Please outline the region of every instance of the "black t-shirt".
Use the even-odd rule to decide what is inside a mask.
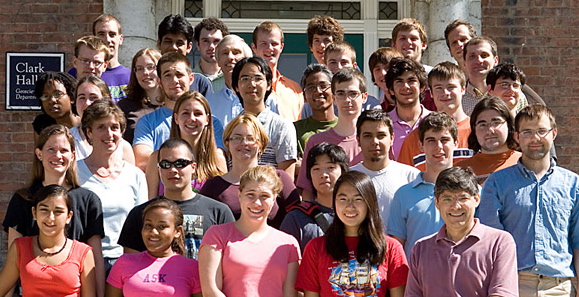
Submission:
[[[197,193],[194,198],[182,201],[175,201],[182,210],[184,217],[184,224],[187,254],[188,258],[196,258],[197,252],[204,234],[211,226],[235,221],[229,206]],[[124,247],[130,248],[141,252],[147,250],[141,235],[141,230],[143,226],[143,211],[148,204],[158,199],[167,199],[163,196],[160,196],[133,208],[126,219],[119,237],[118,244]]]
[[[104,238],[103,217],[101,201],[96,194],[89,190],[80,187],[71,189],[68,192],[72,199],[73,207],[73,216],[71,221],[67,228],[67,237],[86,243],[89,238],[96,235]],[[33,219],[32,208],[34,206],[30,200],[25,198],[17,192],[14,194],[9,203],[3,223],[4,230],[8,233],[8,228],[13,228],[24,236],[31,236],[38,235],[39,230],[35,220]],[[27,189],[24,190],[29,198],[32,196],[43,186],[39,181]]]

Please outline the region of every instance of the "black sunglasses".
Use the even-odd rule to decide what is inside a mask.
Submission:
[[[168,169],[172,167],[173,166],[179,169],[187,166],[193,163],[194,163],[194,161],[183,159],[177,159],[176,161],[172,162],[169,161],[165,159],[162,159],[158,164],[158,166],[162,169]]]

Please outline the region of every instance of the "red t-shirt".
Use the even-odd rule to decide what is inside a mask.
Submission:
[[[335,260],[326,252],[325,244],[326,236],[322,236],[311,240],[306,246],[298,273],[296,284],[296,289],[302,291],[306,290],[318,293],[322,296],[386,296],[388,289],[406,285],[408,270],[407,262],[401,243],[387,236],[386,258],[383,264],[378,267],[367,262],[361,264],[357,262],[355,253],[359,237],[346,237],[346,243],[350,252],[349,262],[345,263]]]

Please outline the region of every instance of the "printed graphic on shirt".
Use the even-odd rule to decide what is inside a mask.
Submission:
[[[367,261],[360,265],[356,259],[352,259],[345,263],[338,263],[336,267],[333,268],[329,278],[329,281],[337,295],[338,296],[377,296],[377,292],[380,287],[380,280],[378,268],[377,266],[373,266]]]
[[[203,215],[184,215],[184,230],[185,234],[186,256],[187,258],[196,259],[198,258],[198,251],[201,244],[203,233]]]

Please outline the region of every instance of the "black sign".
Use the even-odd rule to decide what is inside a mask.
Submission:
[[[64,72],[64,53],[26,53],[6,52],[6,109],[33,110],[40,110],[39,101],[34,95],[35,84],[37,80],[44,72],[49,71]]]

